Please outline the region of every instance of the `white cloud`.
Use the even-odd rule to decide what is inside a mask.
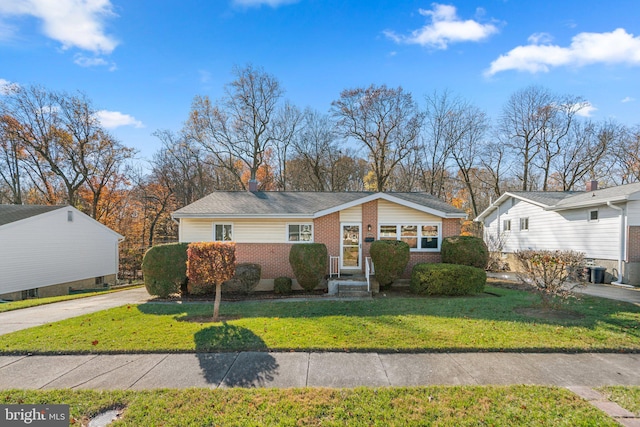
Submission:
[[[107,66],[109,67],[109,71],[115,71],[117,68],[116,64],[105,59],[101,57],[88,57],[84,55],[80,54],[76,54],[74,57],[74,63],[82,67]]]
[[[517,47],[492,62],[486,74],[490,76],[502,71],[510,70],[527,71],[532,73],[547,72],[553,67],[566,66],[572,66],[579,67],[595,63],[640,65],[640,37],[635,37],[623,29],[619,28],[611,32],[603,33],[580,33],[573,37],[569,47],[563,47],[547,43],[537,44],[535,38],[530,37],[531,44]]]
[[[419,9],[420,14],[429,18],[431,22],[419,29],[412,31],[409,36],[397,35],[395,32],[388,30],[384,32],[386,36],[398,43],[417,44],[431,47],[439,49],[446,49],[450,43],[467,42],[476,42],[481,41],[498,32],[498,28],[492,24],[482,24],[474,20],[462,20],[458,17],[454,6],[434,3],[432,10]]]
[[[0,78],[0,95],[7,95],[16,84],[4,79]]]
[[[633,98],[628,96],[624,98],[621,101],[622,103],[626,103],[635,101],[635,98]]]
[[[300,0],[232,0],[232,3],[237,6],[248,7],[259,7],[265,5],[275,8],[282,5],[292,4],[297,2]]]
[[[598,110],[598,109],[589,102],[585,101],[574,105],[575,110],[576,110],[575,114],[578,116],[585,117],[591,117],[594,112]]]
[[[73,47],[98,53],[108,54],[112,52],[118,43],[113,37],[106,34],[104,30],[104,24],[107,18],[115,16],[110,0],[3,0],[0,3],[0,17],[21,16],[31,16],[41,20],[44,34],[48,37],[58,41],[62,44],[63,50]]]
[[[547,33],[541,32],[543,33],[535,33],[531,35],[528,39],[529,43],[534,44],[546,44],[550,43],[553,39],[551,35]]]
[[[123,126],[133,126],[136,128],[143,128],[144,124],[140,121],[135,119],[133,116],[116,111],[101,110],[96,112],[96,116],[101,123],[105,128],[111,129]]]

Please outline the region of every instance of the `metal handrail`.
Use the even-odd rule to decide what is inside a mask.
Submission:
[[[367,283],[367,291],[369,292],[371,291],[370,282],[370,276],[376,273],[375,272],[375,271],[373,263],[371,259],[371,257],[365,257],[365,276]]]
[[[336,274],[339,279],[340,277],[340,257],[338,256],[330,256],[330,276],[328,277],[332,277]]]

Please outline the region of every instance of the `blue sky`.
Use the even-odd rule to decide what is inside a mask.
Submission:
[[[79,0],[1,0],[0,5],[0,83],[39,84],[54,90],[83,91],[94,101],[104,125],[125,144],[139,150],[141,158],[150,157],[161,145],[151,134],[158,129],[180,130],[195,95],[208,95],[214,99],[221,97],[224,85],[232,80],[232,67],[253,64],[276,76],[286,90],[285,97],[302,108],[309,106],[325,113],[343,89],[380,84],[408,89],[420,103],[432,91],[450,90],[483,108],[495,119],[512,92],[537,83],[557,93],[582,96],[591,106],[583,111],[595,120],[614,119],[626,125],[640,125],[640,6],[636,0],[574,1],[475,0],[433,3],[426,1],[246,0],[173,0],[169,1]]]

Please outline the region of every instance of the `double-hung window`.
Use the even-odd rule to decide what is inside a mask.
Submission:
[[[300,224],[287,224],[287,241],[292,242],[310,243],[313,242],[313,225],[310,223],[304,223]]]
[[[511,231],[511,221],[510,219],[507,219],[503,220],[503,231]]]
[[[379,227],[379,240],[400,240],[406,242],[412,251],[437,251],[440,249],[441,233],[441,223],[417,223],[415,224],[381,224]]]
[[[520,218],[520,230],[529,230],[529,218],[527,217],[523,218]]]
[[[233,224],[214,224],[214,241],[222,241],[224,242],[229,241],[233,241]]]

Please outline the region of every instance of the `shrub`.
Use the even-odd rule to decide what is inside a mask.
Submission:
[[[291,293],[292,283],[292,279],[288,277],[279,277],[274,280],[274,293],[286,295]]]
[[[551,308],[554,297],[558,297],[562,300],[572,296],[572,289],[578,286],[584,286],[585,281],[579,273],[584,265],[584,253],[569,251],[529,250],[515,252],[516,258],[524,270],[517,273],[518,278],[522,283],[532,286],[540,294],[543,306]],[[569,287],[566,282],[573,282]]]
[[[228,292],[240,292],[246,294],[250,294],[256,287],[259,283],[261,278],[261,267],[259,264],[251,263],[242,263],[237,265],[234,277],[223,283],[223,291]]]
[[[486,269],[489,259],[489,252],[487,246],[481,238],[470,236],[453,236],[443,239],[441,247],[441,258],[443,263],[446,263],[470,266],[483,269]]]
[[[450,296],[465,295],[483,292],[486,281],[486,272],[482,269],[469,266],[443,263],[441,264],[421,263],[414,266],[411,277],[410,288],[411,292],[422,295],[446,295]]]
[[[198,295],[211,293],[218,285],[231,278],[235,273],[235,243],[210,242],[190,243],[187,250],[188,261],[187,262],[187,275],[189,279],[188,285],[190,293]]]
[[[165,298],[171,294],[180,292],[181,286],[187,282],[186,266],[187,256],[187,243],[173,243],[154,246],[148,249],[143,257],[142,267],[145,286],[149,294]]]
[[[395,240],[378,240],[371,243],[370,253],[374,266],[375,272],[375,276],[381,288],[385,288],[391,285],[402,273],[408,264],[410,257],[410,247],[406,242]]]
[[[326,246],[320,243],[310,243],[306,244],[296,244],[292,245],[289,256],[289,261],[297,281],[304,290],[310,291],[317,287],[327,272],[328,258],[328,254]]]

